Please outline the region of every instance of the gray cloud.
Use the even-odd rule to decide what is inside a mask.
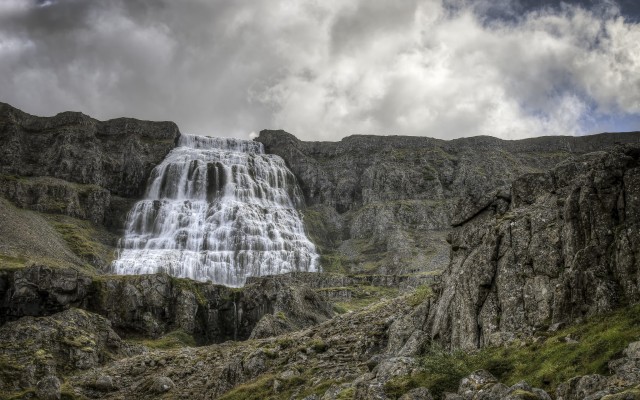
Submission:
[[[0,5],[0,99],[34,114],[49,115],[66,110],[78,110],[101,119],[123,116],[176,121],[184,132],[241,137],[265,127],[283,128],[305,139],[334,140],[354,133],[423,135],[446,138],[484,134],[512,138],[551,134],[577,134],[614,129],[640,119],[640,26],[619,10],[630,5],[591,1],[588,8],[573,4],[536,8],[528,1],[504,3],[456,0],[318,2],[191,0],[180,1],[122,0],[4,0]]]

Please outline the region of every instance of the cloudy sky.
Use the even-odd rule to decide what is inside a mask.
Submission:
[[[396,134],[451,138],[484,134],[511,139],[543,135],[576,135],[607,131],[640,130],[640,6],[638,0],[587,0],[566,2],[526,0],[308,0],[0,0],[0,99],[35,115],[50,115],[67,110],[81,111],[99,119],[127,116],[153,120],[174,120],[184,133],[245,137],[264,128],[282,128],[306,140],[336,140],[351,134]]]

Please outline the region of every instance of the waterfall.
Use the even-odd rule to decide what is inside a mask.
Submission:
[[[304,202],[295,177],[279,156],[265,154],[261,143],[247,140],[181,135],[178,146],[152,171],[144,200],[137,202],[128,214],[125,234],[119,244],[118,256],[111,266],[116,274],[142,274],[164,272],[177,277],[185,277],[232,286],[242,286],[248,276],[272,275],[295,271],[316,271],[318,256],[314,246],[306,236],[300,215],[297,210]]]

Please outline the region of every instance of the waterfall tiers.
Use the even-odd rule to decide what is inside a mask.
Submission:
[[[295,271],[316,271],[319,257],[314,246],[306,236],[298,208],[303,205],[303,198],[295,177],[279,156],[264,153],[261,143],[248,140],[181,135],[178,146],[152,171],[144,200],[137,202],[128,214],[125,235],[120,241],[117,260],[112,263],[112,270],[118,274],[143,274],[165,272],[173,276],[213,282],[230,286],[242,286],[248,276],[272,275]]]

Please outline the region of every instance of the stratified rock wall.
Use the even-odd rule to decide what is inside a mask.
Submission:
[[[153,122],[124,118],[101,122],[80,113],[65,112],[52,117],[36,117],[16,109],[7,104],[0,103],[0,194],[8,198],[18,205],[39,211],[59,213],[100,223],[107,223],[105,215],[120,221],[122,217],[112,216],[111,197],[137,198],[143,193],[148,176],[153,167],[158,164],[175,145],[175,141],[180,134],[177,126],[171,122]],[[115,210],[121,214],[120,201],[115,201]]]

